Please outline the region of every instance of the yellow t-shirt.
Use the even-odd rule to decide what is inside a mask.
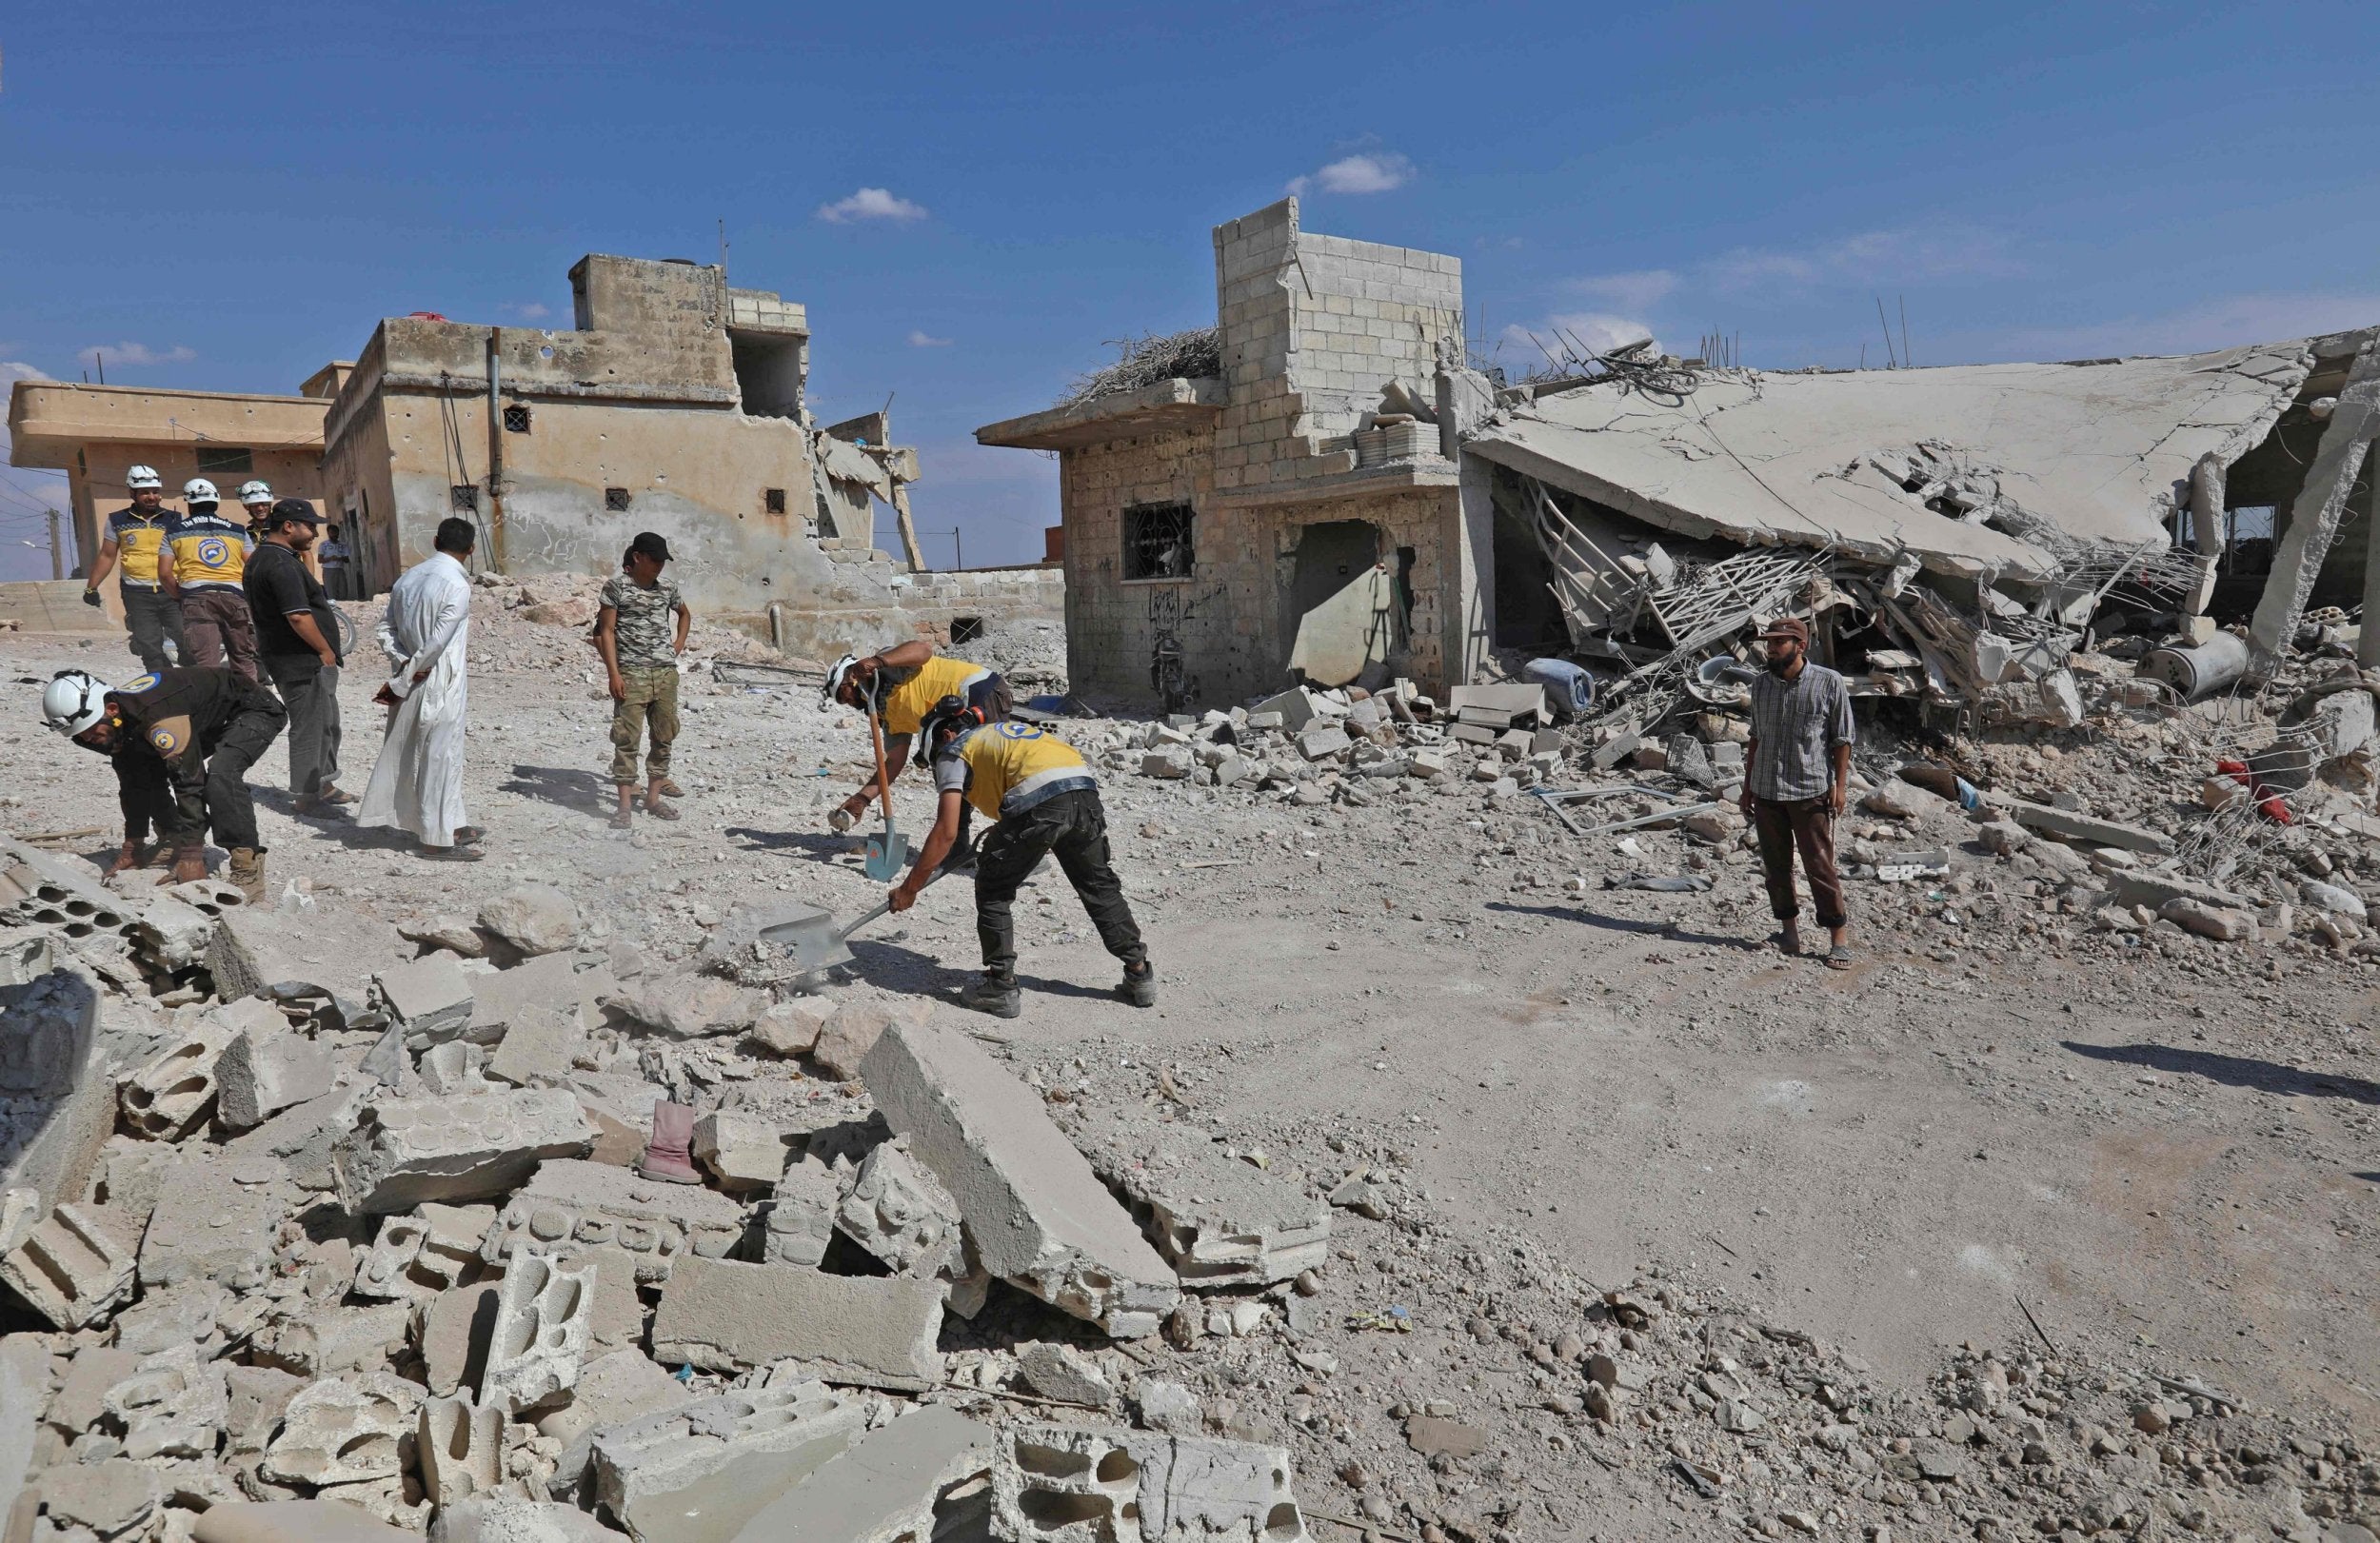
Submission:
[[[1096,785],[1089,768],[1080,753],[1047,729],[1020,721],[980,725],[950,743],[933,762],[938,791],[961,791],[978,810],[992,819],[1013,816],[1059,793]]]
[[[886,733],[914,736],[921,730],[923,716],[944,697],[957,696],[963,700],[970,686],[993,673],[987,668],[935,655],[920,665],[908,679],[892,686],[883,699],[883,715]]]

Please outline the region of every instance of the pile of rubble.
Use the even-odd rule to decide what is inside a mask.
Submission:
[[[406,931],[291,890],[269,911],[208,885],[133,899],[12,841],[0,861],[0,1005],[10,1025],[0,1080],[10,1130],[0,1255],[12,1316],[0,1346],[0,1452],[23,1523],[49,1538],[283,1540],[430,1534],[445,1540],[926,1537],[1296,1539],[1304,1531],[1280,1447],[1208,1434],[1183,1388],[1117,1369],[1215,1316],[1248,1330],[1316,1283],[1331,1212],[1293,1185],[1200,1152],[1109,1188],[1049,1118],[1043,1096],[923,1004],[786,983],[757,934],[771,913],[726,918],[696,971],[660,965],[625,943],[595,953],[569,900],[531,885],[491,900],[472,921],[430,918]]]

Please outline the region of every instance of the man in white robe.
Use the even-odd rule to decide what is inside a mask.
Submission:
[[[439,525],[433,556],[401,575],[391,590],[378,631],[379,644],[391,661],[392,676],[372,700],[392,710],[381,752],[355,819],[360,826],[396,826],[414,834],[421,857],[447,861],[479,861],[479,832],[468,825],[462,794],[467,696],[466,658],[471,585],[466,564],[475,545],[475,529],[468,521],[449,517]]]

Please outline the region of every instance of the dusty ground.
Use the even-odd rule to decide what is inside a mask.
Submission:
[[[997,1030],[1036,1077],[1069,1081],[1082,1125],[1160,1113],[1298,1158],[1326,1183],[1370,1154],[1395,1203],[1389,1225],[1340,1215],[1342,1258],[1327,1297],[1334,1317],[1401,1305],[1419,1326],[1415,1336],[1348,1334],[1323,1404],[1348,1413],[1356,1436],[1301,1441],[1299,1491],[1311,1508],[1351,1513],[1366,1487],[1332,1476],[1333,1449],[1387,1468],[1397,1527],[1480,1513],[1517,1535],[1703,1533],[1711,1521],[1658,1464],[1714,1438],[1648,1422],[1654,1445],[1576,1464],[1597,1429],[1538,1408],[1520,1335],[1501,1366],[1467,1360],[1478,1295],[1522,1294],[1566,1271],[1591,1292],[1658,1270],[1689,1295],[1807,1335],[1882,1389],[1920,1395],[1966,1344],[2014,1357],[2196,1378],[2335,1439],[2380,1426],[2380,1337],[2372,1263],[2380,1077],[2369,1028],[2380,968],[2299,948],[2206,942],[2164,926],[2145,946],[2045,912],[1975,847],[1956,854],[1966,886],[1854,884],[1858,967],[1840,975],[1760,946],[1770,927],[1750,856],[1691,854],[1678,834],[1638,835],[1640,860],[1566,835],[1534,801],[1408,788],[1367,807],[1292,808],[1280,796],[1155,781],[1102,773],[1119,863],[1164,981],[1160,1009],[1138,1013],[1107,996],[1116,973],[1058,875],[1044,872],[1020,910],[1027,1013]],[[473,641],[469,801],[490,858],[477,866],[423,864],[392,835],[290,817],[278,748],[257,771],[270,880],[390,917],[456,912],[526,878],[560,884],[612,931],[677,956],[738,903],[775,891],[855,913],[878,896],[823,814],[858,782],[867,740],[857,720],[819,711],[813,688],[727,687],[689,675],[676,775],[688,790],[683,821],[605,829],[607,704],[577,631],[488,615]],[[115,834],[112,788],[101,762],[38,728],[37,684],[64,665],[131,674],[116,645],[0,636],[0,823],[20,833],[108,826],[71,848],[101,857]],[[955,884],[857,945],[861,977],[882,989],[947,996],[975,967],[970,904]],[[1507,1460],[1484,1479],[1424,1470],[1395,1440],[1390,1406],[1439,1398],[1489,1428]],[[345,686],[348,788],[362,791],[378,736],[370,646]],[[1596,890],[1598,874],[1698,862],[1717,877],[1709,895]],[[1773,1495],[1719,1454],[1735,1516],[1795,1510],[1788,1473]],[[1557,1475],[1541,1509],[1497,1513],[1477,1492],[1526,1492],[1519,1470]],[[1957,1508],[1906,1513],[1905,1535],[1974,1535]],[[1419,1238],[1434,1266],[1391,1266],[1398,1227]],[[1294,1367],[1254,1399],[1276,1433]],[[919,829],[929,806],[914,775],[898,804]],[[1179,1073],[1180,1105],[1157,1103],[1158,1068]]]

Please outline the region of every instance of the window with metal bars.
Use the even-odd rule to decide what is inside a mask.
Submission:
[[[252,474],[252,454],[249,448],[201,444],[194,450],[197,473],[204,477],[247,476]]]
[[[1194,510],[1189,504],[1139,504],[1122,509],[1122,577],[1125,581],[1189,578],[1195,568]]]
[[[627,488],[619,486],[607,486],[605,490],[605,506],[607,511],[620,512],[628,510],[631,506],[631,494]]]
[[[466,484],[450,485],[450,507],[454,513],[476,513],[479,507],[479,488],[474,485]]]
[[[527,405],[516,403],[507,405],[503,409],[503,425],[506,431],[525,434],[530,432],[531,423],[531,409]]]
[[[781,487],[771,487],[764,490],[764,512],[774,515],[783,515],[787,510],[786,490]]]

